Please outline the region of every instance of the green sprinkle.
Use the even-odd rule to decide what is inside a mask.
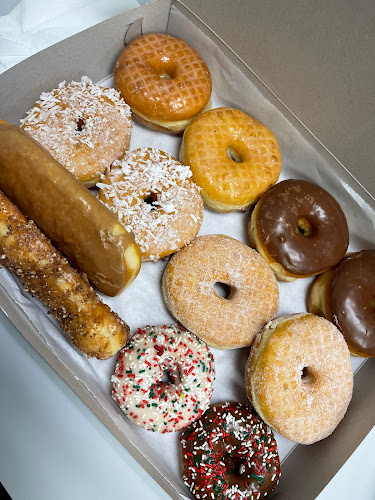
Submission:
[[[255,474],[251,473],[250,476],[253,477],[259,481],[262,486],[263,483],[263,478]]]

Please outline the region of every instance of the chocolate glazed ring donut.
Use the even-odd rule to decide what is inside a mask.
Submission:
[[[280,463],[275,439],[272,430],[258,418],[251,407],[238,403],[227,403],[212,406],[197,420],[184,430],[181,436],[182,466],[184,482],[198,499],[209,499],[226,500],[239,499],[258,500],[264,498],[273,491],[279,481],[280,473]]]
[[[311,290],[309,304],[310,312],[322,315],[335,324],[342,332],[352,354],[363,357],[375,357],[375,250],[364,250],[351,254],[344,258],[335,269],[328,271],[317,278]]]
[[[283,281],[292,281],[296,279],[317,275],[329,269],[335,265],[344,257],[349,241],[349,233],[346,218],[340,206],[330,194],[318,185],[300,180],[289,179],[281,182],[267,191],[259,201],[252,214],[249,226],[249,237],[253,245],[265,259],[276,274],[277,278]]]

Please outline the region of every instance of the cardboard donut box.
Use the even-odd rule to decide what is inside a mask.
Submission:
[[[112,74],[115,60],[125,45],[142,33],[165,32],[183,39],[195,48],[209,64],[213,77],[214,90],[222,99],[244,110],[269,126],[279,140],[291,173],[309,180],[310,172],[298,171],[298,154],[309,156],[308,163],[321,180],[322,186],[335,194],[340,202],[346,199],[346,214],[355,210],[355,219],[363,215],[366,244],[374,248],[375,242],[374,220],[375,200],[350,174],[327,149],[256,75],[256,68],[251,67],[250,61],[245,62],[209,27],[180,0],[157,0],[134,10],[126,12],[65,40],[27,59],[0,76],[0,118],[18,124],[42,92],[53,88],[61,81],[79,80],[82,75],[89,75],[94,82],[103,81]],[[355,374],[353,398],[345,418],[329,438],[309,446],[295,445],[282,461],[282,478],[274,494],[276,498],[303,499],[316,498],[373,427],[375,411],[375,363],[370,360],[360,364]],[[102,405],[101,396],[89,389],[74,369],[74,360],[58,357],[20,303],[1,280],[0,285],[0,306],[13,323],[28,341],[72,388],[102,421],[125,447],[174,500],[189,496],[188,489],[183,490],[154,463],[151,455],[143,450],[138,440],[132,440],[131,430],[126,434],[111,413]],[[355,222],[349,216],[349,226]]]

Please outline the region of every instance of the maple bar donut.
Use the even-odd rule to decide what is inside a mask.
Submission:
[[[279,292],[276,280],[271,270],[257,252],[241,242],[225,235],[216,234],[198,237],[174,255],[169,262],[163,275],[162,288],[166,304],[172,314],[181,324],[194,333],[209,345],[220,349],[231,349],[251,345],[256,334],[268,321],[277,315],[279,300]],[[215,292],[215,284],[224,285],[230,292],[226,299]]]
[[[263,193],[278,180],[281,168],[281,156],[276,138],[268,128],[252,117],[237,109],[231,108],[217,108],[200,115],[193,121],[185,131],[180,150],[180,159],[182,163],[189,165],[193,173],[193,180],[202,189],[201,194],[207,206],[217,211],[226,212],[237,210],[244,210],[256,202]]]
[[[308,313],[302,313],[282,317],[270,322],[257,337],[252,347],[245,371],[245,381],[248,397],[261,418],[269,425],[283,436],[293,441],[304,444],[310,444],[323,439],[331,434],[345,415],[352,396],[353,386],[353,375],[350,359],[350,353],[343,336],[333,324],[325,319]]]
[[[100,200],[114,213],[127,230],[134,233],[136,241],[140,248],[142,260],[157,260],[169,255],[179,249],[193,239],[199,231],[203,218],[203,202],[198,188],[191,179],[191,172],[189,167],[182,165],[170,155],[156,149],[148,148],[141,148],[133,151],[120,160],[115,162],[111,168],[98,184]]]
[[[280,473],[280,462],[276,443],[272,430],[256,416],[255,412],[248,406],[238,403],[227,403],[210,406],[200,419],[192,423],[181,434],[181,447],[183,480],[190,490],[198,499],[213,498],[220,500],[246,499],[251,500],[258,500],[264,498],[273,491],[279,481]]]
[[[111,296],[118,295],[135,280],[138,274],[141,263],[140,251],[132,233],[127,232],[114,215],[70,172],[54,159],[51,154],[29,135],[20,128],[0,120],[0,188],[11,201],[16,204],[26,217],[33,220],[37,225],[74,267],[84,273],[93,287],[102,293]]]
[[[214,359],[207,346],[194,335],[178,325],[149,327],[139,330],[133,335],[124,349],[120,351],[117,363],[112,378],[112,396],[125,414],[132,422],[152,431],[163,433],[178,431],[201,416],[209,405],[215,376]]]
[[[267,262],[280,280],[287,281],[313,276],[322,273],[337,264],[345,255],[349,242],[349,233],[346,218],[339,204],[330,194],[318,185],[303,180],[288,179],[277,184],[268,190],[258,202],[252,213],[249,225],[249,237],[252,244]]]
[[[140,36],[127,46],[120,55],[115,65],[114,74],[115,85],[131,108],[134,116],[139,122],[154,129],[177,133],[181,133],[195,116],[211,107],[211,100],[212,84],[210,72],[206,64],[197,52],[183,40],[171,36],[167,34],[153,33]]]
[[[44,147],[48,150],[53,157],[69,170],[87,187],[93,187],[112,162],[121,156],[129,149],[132,125],[130,108],[121,97],[118,91],[93,84],[89,77],[83,76],[80,82],[60,83],[58,87],[49,92],[42,93],[34,107],[27,112],[26,116],[21,122],[21,127]]]
[[[311,313],[321,315],[336,325],[342,333],[352,354],[363,357],[375,357],[375,250],[369,249],[350,254],[343,259],[336,267],[319,276],[315,281],[310,292],[309,309]]]

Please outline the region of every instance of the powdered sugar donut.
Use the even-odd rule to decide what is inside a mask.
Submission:
[[[179,325],[147,327],[138,331],[119,354],[118,360],[111,380],[113,385],[112,396],[125,414],[132,422],[152,431],[163,433],[177,431],[184,427],[201,416],[208,407],[212,393],[215,374],[213,357],[205,343]]]
[[[226,235],[214,234],[198,237],[172,257],[165,269],[162,281],[162,290],[167,307],[175,318],[190,331],[194,333],[212,347],[223,349],[232,349],[251,345],[257,333],[277,314],[279,302],[279,292],[276,279],[270,268],[258,253],[243,243]],[[229,294],[226,298],[218,295],[215,289],[215,284],[221,284],[229,288]]]
[[[264,329],[257,337],[251,350],[245,372],[245,384],[248,397],[259,415],[266,423],[286,438],[304,444],[311,444],[328,436],[332,433],[344,416],[352,397],[353,385],[353,374],[351,366],[349,350],[342,335],[336,327],[326,319],[306,313],[282,316],[268,323]]]
[[[60,83],[58,87],[49,92],[42,93],[34,107],[27,112],[26,116],[21,122],[21,127],[50,152],[52,156],[69,170],[87,187],[93,187],[112,162],[124,154],[129,149],[132,126],[130,108],[121,97],[118,91],[93,84],[89,77],[83,76],[80,82]]]
[[[203,218],[203,201],[200,195],[199,189],[191,180],[192,173],[188,167],[181,164],[170,155],[159,150],[150,148],[140,148],[131,152],[119,161],[115,161],[112,167],[97,185],[99,189],[99,198],[115,214],[127,230],[134,233],[136,241],[140,248],[142,260],[157,260],[169,255],[182,247],[194,238],[199,231]]]

